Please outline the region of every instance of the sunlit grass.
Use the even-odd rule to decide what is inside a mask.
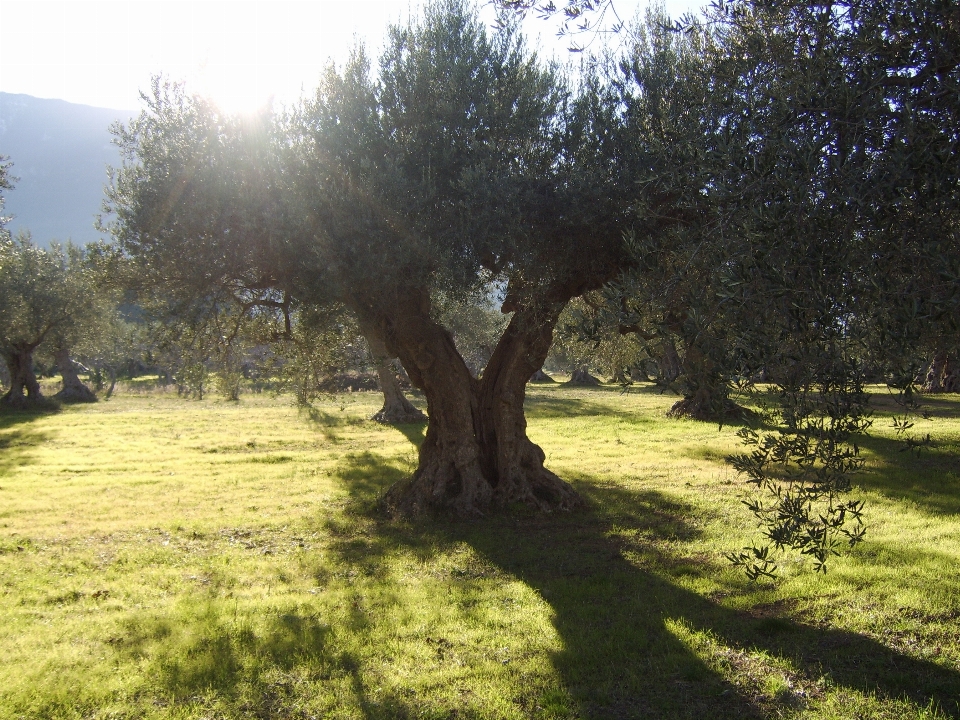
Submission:
[[[750,717],[846,718],[960,717],[960,398],[937,400],[916,430],[931,433],[938,445],[918,458],[899,452],[882,414],[864,448],[869,463],[858,490],[868,502],[868,541],[817,576],[809,563],[789,557],[780,584],[752,585],[728,566],[722,554],[752,541],[756,531],[740,500],[746,490],[722,458],[738,449],[734,428],[664,418],[673,398],[647,386],[633,391],[530,386],[530,434],[545,450],[550,468],[575,484],[591,503],[587,512],[549,517],[532,516],[520,509],[476,523],[391,522],[378,515],[376,499],[391,483],[413,471],[422,426],[384,427],[365,419],[380,407],[376,393],[349,393],[300,412],[287,399],[248,394],[238,402],[181,400],[174,393],[120,394],[109,401],[38,416],[0,415],[0,718],[187,717],[401,718]]]

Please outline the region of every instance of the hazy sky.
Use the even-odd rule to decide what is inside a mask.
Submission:
[[[224,107],[234,110],[252,109],[273,95],[278,102],[290,102],[300,95],[302,88],[312,88],[328,58],[343,58],[357,35],[372,48],[379,46],[386,24],[404,19],[419,6],[418,0],[320,0],[312,2],[252,2],[127,0],[123,2],[24,2],[0,0],[0,91],[120,109],[138,109],[140,89],[148,87],[150,76],[159,72],[187,81],[192,90],[215,97]],[[531,17],[527,22],[528,33],[541,33],[538,42],[546,54],[567,54],[553,36],[556,26]],[[614,0],[619,13],[625,20],[647,4],[648,0]],[[701,4],[692,0],[667,0],[667,11],[676,16]]]

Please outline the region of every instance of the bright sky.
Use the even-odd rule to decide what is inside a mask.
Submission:
[[[376,54],[388,23],[405,20],[420,4],[419,0],[315,0],[311,2],[270,1],[228,2],[219,1],[127,0],[123,2],[31,2],[0,0],[0,91],[67,100],[71,102],[118,109],[139,109],[139,90],[148,88],[150,77],[161,72],[173,78],[186,80],[190,89],[213,97],[228,110],[250,110],[273,96],[279,104],[293,102],[304,90],[314,87],[327,58],[343,59],[357,36]],[[566,41],[557,42],[553,36],[557,26],[531,17],[527,22],[528,34],[539,33],[543,52],[565,54]],[[614,0],[618,12],[625,20],[647,4],[647,0]],[[667,0],[666,9],[675,16],[701,5],[694,0]]]

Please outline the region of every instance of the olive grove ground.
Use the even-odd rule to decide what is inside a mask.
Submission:
[[[245,394],[239,402],[187,401],[150,389],[50,415],[3,414],[0,426],[0,718],[200,717],[385,718],[763,717],[844,718],[960,717],[960,397],[932,400],[932,420],[920,421],[938,444],[918,459],[898,452],[880,412],[874,436],[863,443],[869,462],[859,487],[868,504],[868,540],[817,577],[803,561],[789,560],[780,585],[751,584],[729,567],[722,554],[753,539],[741,483],[722,459],[738,448],[733,428],[663,417],[674,398],[645,385],[622,395],[619,388],[575,389],[558,386],[528,388],[529,436],[545,450],[547,467],[571,483],[589,502],[586,510],[537,517],[520,507],[480,522],[388,521],[377,511],[377,500],[393,482],[413,473],[423,425],[389,427],[367,420],[383,399],[376,393],[346,393],[299,413],[287,399]]]

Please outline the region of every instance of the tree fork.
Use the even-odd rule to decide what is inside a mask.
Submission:
[[[401,291],[389,313],[381,314],[377,325],[389,351],[399,357],[414,385],[424,392],[428,406],[428,425],[425,439],[420,449],[418,467],[411,480],[395,485],[387,494],[386,501],[391,510],[409,516],[445,510],[463,517],[481,516],[489,510],[492,498],[492,485],[482,471],[479,448],[474,432],[475,379],[471,375],[448,332],[430,317],[429,292],[418,289]]]
[[[473,377],[457,350],[450,334],[429,316],[429,297],[425,291],[406,294],[381,321],[389,350],[397,354],[414,383],[427,397],[429,419],[426,437],[420,449],[419,466],[412,478],[391,488],[386,497],[388,507],[405,516],[446,510],[462,517],[476,517],[513,502],[521,502],[542,511],[581,507],[583,501],[573,488],[544,467],[544,452],[527,437],[523,405],[526,381],[542,364],[552,341],[552,330],[563,304],[548,307],[547,311],[517,311],[499,342],[480,382]]]

